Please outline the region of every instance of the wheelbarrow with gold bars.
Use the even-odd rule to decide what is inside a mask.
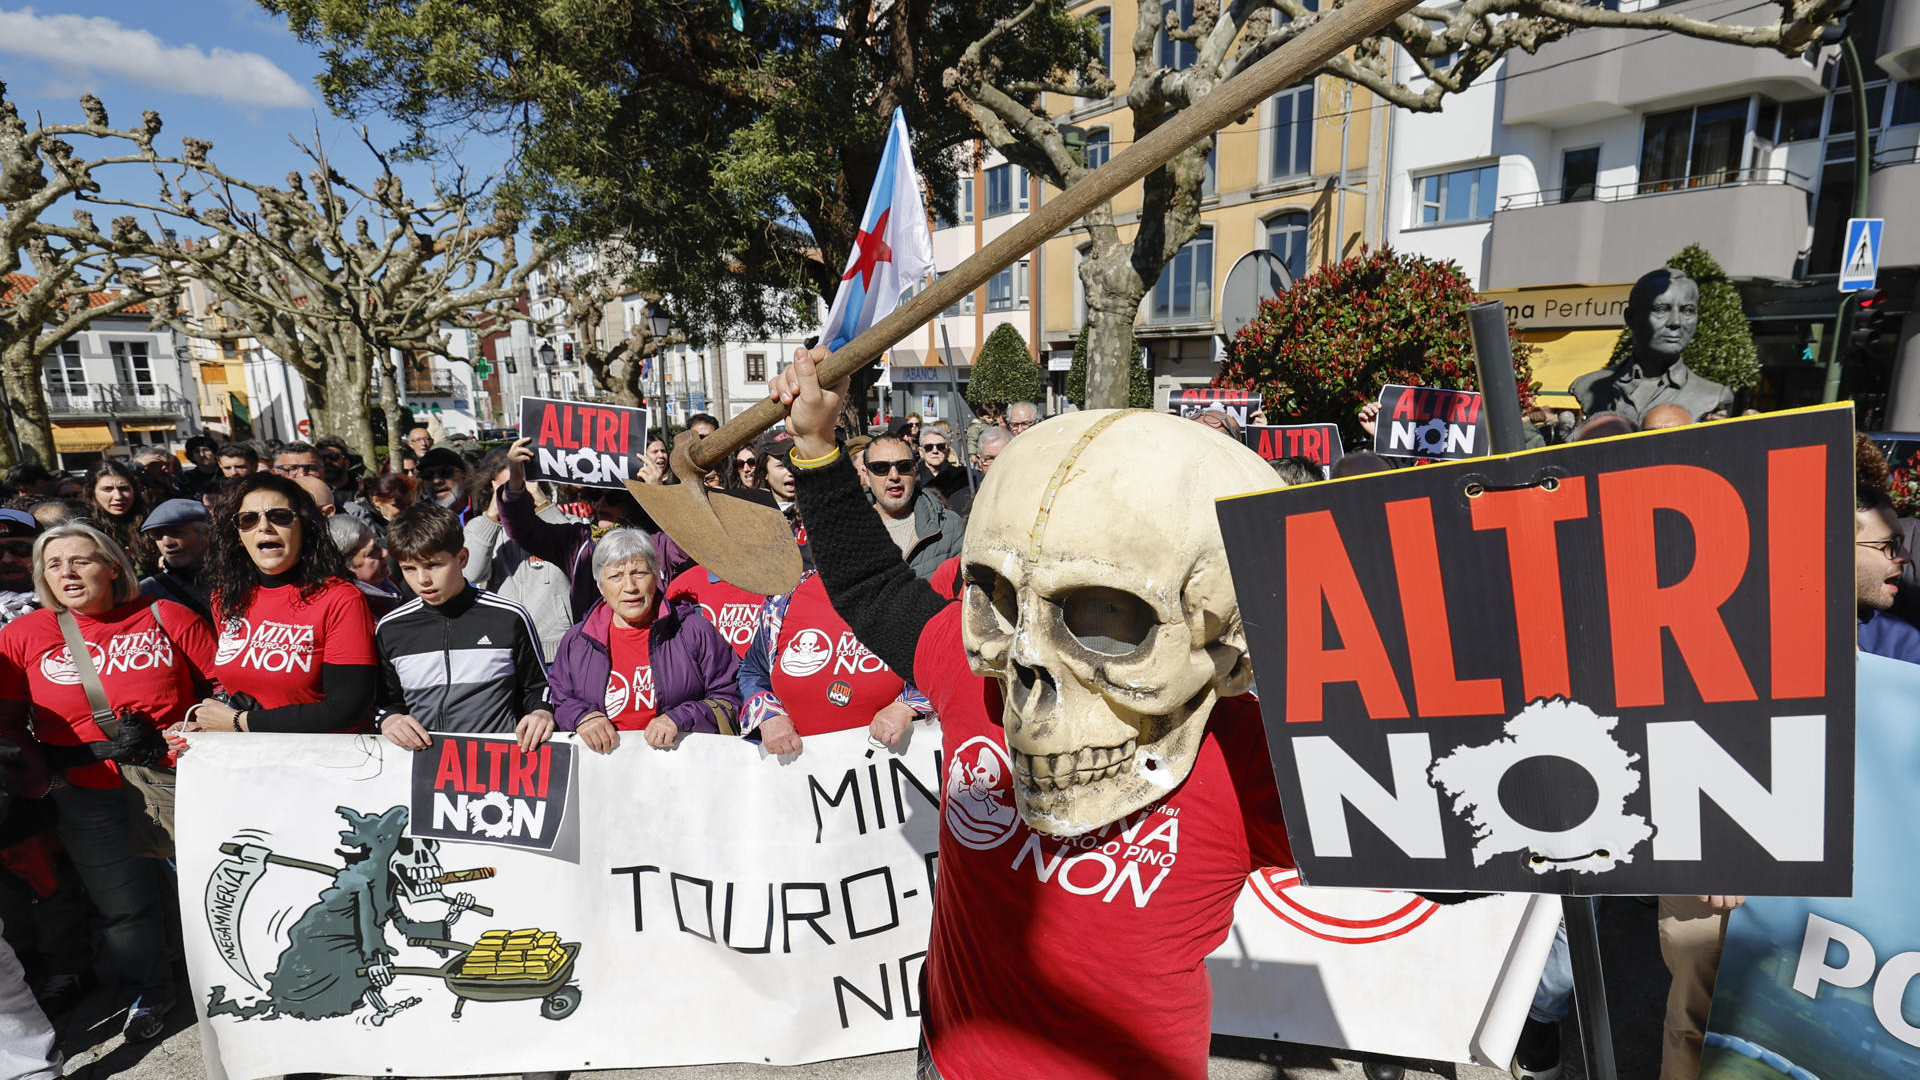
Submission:
[[[459,1019],[468,1001],[497,1002],[539,1000],[541,1017],[551,1020],[563,1020],[577,1009],[583,997],[579,988],[570,984],[581,947],[579,942],[559,942],[553,934],[536,931],[531,948],[519,950],[485,947],[496,943],[519,944],[511,935],[530,932],[489,931],[474,945],[433,938],[408,938],[408,945],[446,950],[455,954],[439,966],[394,966],[389,969],[396,975],[411,975],[442,979],[456,999],[451,1017]],[[503,952],[527,952],[537,950],[543,953],[534,963],[524,958],[506,964],[499,959]]]

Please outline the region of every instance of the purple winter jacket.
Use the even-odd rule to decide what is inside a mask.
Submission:
[[[734,733],[741,700],[736,680],[739,660],[732,647],[690,599],[663,599],[649,630],[649,656],[653,671],[657,713],[671,717],[683,732]],[[548,674],[557,729],[571,731],[590,713],[603,710],[611,669],[609,638],[613,613],[603,601],[595,603],[584,619],[564,634]]]

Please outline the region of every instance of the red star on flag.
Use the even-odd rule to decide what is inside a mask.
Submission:
[[[856,237],[856,248],[859,256],[843,275],[842,280],[848,280],[859,274],[863,290],[870,287],[871,278],[879,262],[892,262],[892,251],[882,238],[886,231],[891,208],[882,211],[872,231],[860,231]]]

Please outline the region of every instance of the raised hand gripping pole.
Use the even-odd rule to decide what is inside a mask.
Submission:
[[[825,360],[818,370],[821,384],[832,385],[858,371],[956,301],[1188,147],[1253,110],[1268,96],[1304,80],[1325,63],[1417,6],[1420,0],[1354,0],[1326,13],[1294,39],[1214,90],[1029,216]],[[760,401],[704,439],[686,432],[676,440],[671,465],[683,482],[674,486],[627,482],[646,512],[680,547],[711,572],[748,591],[770,595],[790,591],[801,573],[801,561],[785,518],[772,508],[733,498],[710,498],[699,477],[785,417],[786,408],[772,399]]]

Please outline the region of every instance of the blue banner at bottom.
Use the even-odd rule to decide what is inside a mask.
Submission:
[[[1850,898],[1754,898],[1734,912],[1728,923],[1700,1074],[1703,1080],[1867,1080],[1920,1075],[1920,997],[1909,992],[1920,969],[1920,922],[1913,915],[1920,872],[1912,836],[1920,815],[1920,666],[1861,653],[1858,668],[1854,897]]]

